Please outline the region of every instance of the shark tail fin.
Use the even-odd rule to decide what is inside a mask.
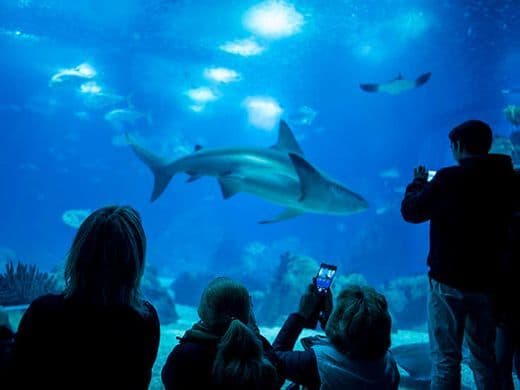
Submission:
[[[132,141],[128,135],[127,136],[128,142],[137,157],[148,166],[154,175],[154,186],[150,201],[154,201],[163,193],[173,176],[168,168],[169,164],[162,158],[154,154]]]
[[[431,75],[431,72],[427,72],[418,77],[415,82],[417,88],[418,87],[423,85],[430,79]]]
[[[379,90],[379,84],[360,84],[360,88],[365,91],[368,92],[378,92]]]

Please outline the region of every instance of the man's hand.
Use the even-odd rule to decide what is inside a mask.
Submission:
[[[414,179],[428,180],[428,171],[425,166],[419,166],[414,169]]]

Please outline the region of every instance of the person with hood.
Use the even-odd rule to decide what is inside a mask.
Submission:
[[[511,158],[504,155],[489,154],[493,136],[489,125],[479,120],[469,120],[455,127],[449,134],[452,154],[458,165],[439,170],[432,180],[428,182],[428,171],[422,166],[415,169],[413,182],[408,185],[401,207],[403,219],[414,224],[430,221],[430,246],[428,258],[429,274],[428,323],[432,361],[432,389],[459,389],[461,382],[462,341],[465,336],[471,355],[470,363],[478,389],[498,389],[498,373],[495,353],[496,297],[500,281],[500,270],[507,251],[508,230],[513,211],[515,176]]]
[[[315,285],[311,284],[301,299],[298,312],[290,314],[276,338],[273,345],[278,361],[278,372],[283,378],[293,382],[292,389],[302,386],[307,389],[333,390],[338,389],[363,390],[398,390],[400,377],[396,362],[389,350],[391,342],[391,319],[385,297],[369,286],[350,285],[340,292],[333,310],[330,290],[325,294],[318,292]],[[325,330],[326,336],[307,337],[301,340],[305,351],[293,351],[294,346],[302,330],[307,327],[313,328],[318,319]]]
[[[162,380],[166,389],[231,389],[272,390],[279,389],[282,384],[278,378],[275,366],[268,360],[272,348],[267,340],[261,336],[255,322],[248,290],[241,284],[226,277],[218,277],[208,284],[202,295],[198,311],[200,321],[185,333],[169,355],[162,371]]]

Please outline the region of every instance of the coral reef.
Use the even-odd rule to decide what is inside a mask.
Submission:
[[[144,298],[150,301],[158,312],[161,324],[175,323],[179,317],[176,311],[175,302],[168,288],[162,286],[159,280],[157,270],[152,266],[148,265],[145,270],[145,272],[141,282],[141,290]]]
[[[493,140],[493,143],[491,148],[490,153],[497,154],[501,154],[506,155],[512,157],[515,149],[513,144],[510,138],[509,137],[501,136],[495,136]]]
[[[256,314],[259,321],[262,325],[270,326],[281,323],[288,314],[297,310],[300,297],[314,277],[318,269],[319,265],[315,260],[307,256],[293,254],[288,251],[280,256],[280,262],[267,292],[260,303],[257,307]]]
[[[29,304],[38,296],[50,293],[55,293],[59,291],[57,282],[55,278],[46,272],[40,272],[36,266],[19,263],[15,266],[13,260],[7,263],[5,273],[0,274],[0,305],[7,306]]]
[[[392,315],[394,327],[401,329],[408,329],[423,325],[426,320],[427,301],[428,283],[428,279],[426,275],[421,274],[416,276],[406,277],[401,277],[390,281],[383,286],[380,290],[386,297],[389,305],[389,309]]]
[[[202,273],[182,272],[172,284],[171,288],[174,293],[175,299],[176,302],[183,305],[195,306],[199,305],[201,295],[203,290],[206,286],[215,276],[215,275],[208,273]]]
[[[503,111],[506,118],[511,124],[516,127],[520,126],[520,106],[514,105],[508,105]]]
[[[353,273],[345,275],[340,275],[336,277],[331,288],[331,289],[335,297],[342,290],[349,285],[368,285],[366,278],[362,274],[356,273]]]

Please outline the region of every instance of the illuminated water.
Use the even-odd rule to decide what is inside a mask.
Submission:
[[[338,274],[359,273],[377,287],[396,279],[426,272],[427,225],[415,226],[403,222],[398,209],[414,166],[421,163],[435,169],[452,163],[446,135],[451,127],[465,119],[478,118],[489,122],[497,133],[508,137],[514,129],[502,112],[507,105],[520,104],[520,95],[502,90],[520,87],[520,7],[517,1],[359,1],[347,0],[282,2],[186,0],[43,1],[7,0],[0,1],[0,212],[0,249],[48,271],[60,266],[82,215],[108,203],[131,204],[141,212],[149,241],[148,262],[160,269],[160,277],[173,281],[183,272],[225,274],[244,279],[261,297],[271,283],[282,253],[288,251],[339,265]],[[126,144],[125,132],[156,153],[172,159],[191,153],[195,144],[210,148],[237,146],[268,147],[276,142],[279,118],[287,120],[309,161],[370,202],[369,210],[347,217],[309,214],[276,224],[260,225],[256,222],[278,215],[280,207],[245,193],[223,201],[216,179],[208,177],[187,185],[179,174],[155,203],[149,203],[153,177]],[[432,78],[424,85],[397,95],[364,92],[358,85],[392,80],[400,73],[410,81],[429,71]]]

